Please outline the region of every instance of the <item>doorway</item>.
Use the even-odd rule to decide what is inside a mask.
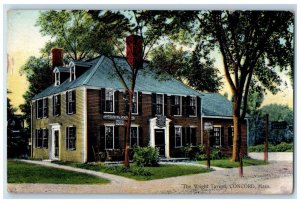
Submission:
[[[156,146],[159,150],[159,155],[161,156],[165,156],[165,130],[163,129],[155,129],[155,148]]]

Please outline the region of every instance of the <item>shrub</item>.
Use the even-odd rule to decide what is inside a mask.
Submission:
[[[150,171],[142,167],[133,167],[135,168],[131,168],[130,171],[134,176],[149,176],[153,175]]]
[[[220,149],[214,148],[212,148],[210,155],[210,159],[213,160],[221,159],[222,157],[222,155]]]
[[[140,167],[149,166],[158,166],[159,156],[159,150],[156,148],[154,148],[149,146],[147,147],[138,147],[134,149],[133,161],[136,165]]]
[[[293,151],[293,144],[291,143],[287,143],[283,142],[277,145],[268,144],[268,151],[271,152],[289,152]],[[264,145],[262,144],[254,146],[249,146],[249,152],[264,152]]]

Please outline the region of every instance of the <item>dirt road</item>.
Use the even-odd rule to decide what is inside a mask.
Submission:
[[[244,168],[244,178],[239,178],[237,169],[220,170],[207,173],[169,178],[149,181],[131,181],[130,183],[121,181],[117,183],[113,182],[109,184],[97,185],[76,185],[54,184],[8,184],[7,187],[8,192],[15,193],[57,193],[86,194],[122,194],[126,193],[145,194],[291,194],[293,191],[293,166],[291,161],[280,161],[276,162],[272,161],[269,165],[259,166],[250,166]]]

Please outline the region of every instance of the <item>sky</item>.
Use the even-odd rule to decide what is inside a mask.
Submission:
[[[17,108],[21,104],[25,102],[22,96],[28,87],[28,83],[26,80],[25,75],[21,75],[20,72],[21,67],[25,64],[27,59],[31,56],[40,56],[40,50],[50,38],[43,36],[39,33],[39,28],[35,26],[35,24],[39,14],[39,10],[9,10],[7,16],[8,20],[7,25],[7,59],[8,63],[7,70],[7,88],[11,93],[7,94],[11,101],[12,105]],[[287,82],[287,86],[281,86],[282,91],[275,95],[268,93],[266,96],[262,106],[272,103],[286,104],[292,108],[293,106],[293,91],[288,78],[283,74],[281,74],[282,79]],[[216,63],[215,65],[220,71],[221,76],[224,76],[224,72],[221,60],[222,60],[221,55],[216,59]],[[229,86],[224,77],[223,78],[224,85],[220,93],[223,94],[226,92],[231,96]],[[19,109],[17,113],[21,113]]]

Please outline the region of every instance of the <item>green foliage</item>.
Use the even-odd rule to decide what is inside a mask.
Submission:
[[[143,167],[135,167],[131,168],[130,172],[131,170],[131,173],[135,176],[151,176],[152,174],[149,170]]]
[[[271,152],[292,152],[293,150],[293,144],[291,143],[287,143],[283,142],[281,143],[276,145],[268,144],[268,151]],[[249,152],[264,152],[264,146],[263,144],[259,144],[261,145],[249,146]]]
[[[35,164],[31,164],[17,161],[13,161],[9,160],[7,163],[7,173],[8,183],[40,183],[63,184],[90,184],[109,183],[110,181],[106,179],[85,174],[77,172],[70,171],[49,167],[39,165]]]
[[[148,166],[158,166],[159,156],[159,150],[156,148],[154,148],[149,146],[147,147],[138,147],[134,149],[133,161],[136,165],[141,167]]]
[[[263,106],[259,111],[259,115],[262,117],[267,114],[269,114],[269,121],[285,121],[290,125],[294,124],[293,123],[293,110],[286,105],[280,104],[268,104],[270,105]]]

